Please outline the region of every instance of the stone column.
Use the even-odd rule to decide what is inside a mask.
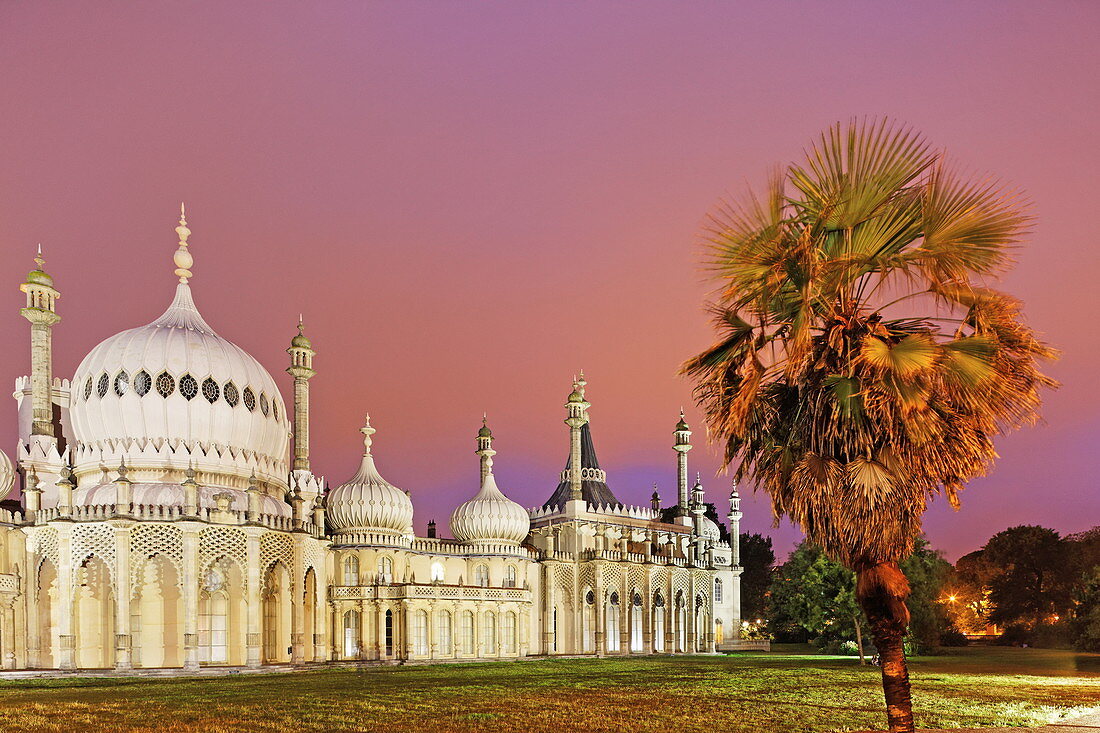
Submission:
[[[544,601],[542,619],[543,635],[543,653],[547,655],[554,654],[554,610],[556,606],[556,586],[554,582],[554,569],[558,563],[552,562],[543,564],[543,597]]]
[[[115,620],[116,648],[115,670],[125,671],[132,669],[132,654],[131,616],[130,607],[131,602],[130,553],[130,523],[119,523],[114,526],[114,538],[116,578]],[[124,474],[121,481],[125,481]]]
[[[312,367],[312,359],[315,354],[311,347],[311,342],[305,337],[303,324],[300,319],[298,326],[298,334],[292,340],[291,346],[287,351],[291,358],[291,366],[286,370],[294,379],[293,427],[294,433],[294,449],[292,469],[296,471],[310,471],[309,450],[309,392],[308,381],[316,374]]]
[[[199,564],[199,526],[186,522],[183,526],[183,572],[181,580],[184,611],[184,670],[194,672],[199,670],[198,608],[200,586],[201,582]]]
[[[15,635],[15,596],[5,593],[0,599],[0,616],[2,616],[2,626],[0,626],[0,649],[3,653],[3,669],[10,670],[15,669],[17,665]]]
[[[19,287],[26,295],[26,306],[20,312],[31,323],[31,363],[32,435],[54,436],[52,393],[52,327],[61,320],[55,309],[55,301],[61,295],[53,286],[53,280],[44,270],[44,261],[40,248],[35,260],[37,267],[28,276],[26,281]]]
[[[246,596],[248,613],[247,622],[247,635],[246,642],[247,648],[246,665],[250,668],[257,668],[261,666],[262,660],[262,633],[263,611],[261,595],[260,556],[260,541],[259,532],[251,531],[247,535],[246,552],[247,580],[246,585]]]
[[[75,638],[73,626],[74,617],[73,610],[73,590],[75,586],[75,576],[72,560],[72,548],[71,525],[58,527],[58,595],[57,632],[59,636],[59,650],[58,669],[71,670],[75,668]]]
[[[291,592],[291,640],[292,644],[291,663],[297,665],[302,664],[305,660],[304,640],[303,633],[305,617],[305,604],[303,548],[302,543],[304,535],[296,533],[293,551]]]

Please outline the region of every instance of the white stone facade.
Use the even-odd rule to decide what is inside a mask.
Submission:
[[[24,285],[32,343],[31,376],[18,378],[15,391],[20,438],[14,463],[0,452],[0,491],[20,485],[19,500],[0,510],[0,661],[5,669],[169,669],[372,661],[445,661],[536,656],[703,653],[735,648],[740,625],[736,495],[729,513],[734,546],[720,540],[715,523],[704,516],[702,487],[689,492],[685,469],[690,432],[682,416],[674,434],[678,466],[677,510],[668,522],[655,507],[626,507],[614,499],[592,448],[583,376],[566,402],[570,460],[547,504],[527,511],[507,498],[493,476],[492,434],[485,424],[477,436],[482,486],[451,515],[452,538],[413,535],[411,496],[382,478],[371,450],[373,428],[366,422],[363,464],[354,477],[326,494],[310,468],[308,391],[314,353],[300,326],[289,350],[294,389],[289,411],[269,371],[206,324],[190,296],[190,231],[181,215],[176,263],[180,281],[168,311],[153,323],[108,337],[81,362],[71,380],[54,378],[51,340],[60,296],[40,259]]]

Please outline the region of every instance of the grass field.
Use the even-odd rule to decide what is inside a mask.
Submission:
[[[40,679],[0,683],[0,729],[10,733],[29,731],[301,732],[308,731],[492,731],[496,732],[629,731],[647,732],[728,731],[756,733],[851,731],[882,727],[883,718],[878,669],[857,666],[853,659],[802,654],[785,651],[714,657],[543,661],[325,670],[314,672],[179,679],[92,678]],[[922,728],[1035,724],[1100,710],[1100,656],[1048,650],[976,648],[912,660],[917,720]]]

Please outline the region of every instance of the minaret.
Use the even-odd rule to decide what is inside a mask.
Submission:
[[[661,507],[661,501],[658,489],[657,484],[654,484],[653,488],[653,492],[651,496],[651,508],[655,513],[660,511]]]
[[[681,524],[690,525],[689,512],[690,497],[688,486],[687,463],[687,452],[693,448],[690,442],[691,431],[684,418],[684,412],[681,408],[680,418],[675,428],[674,434],[675,442],[673,447],[677,454],[677,486],[678,508],[677,514]]]
[[[731,565],[735,567],[740,566],[739,533],[739,522],[743,515],[740,509],[740,500],[736,480],[734,480],[730,497],[730,508],[727,518],[729,522],[729,526],[731,553]]]
[[[492,447],[493,436],[487,425],[487,415],[483,417],[483,425],[479,430],[477,438],[477,448],[476,453],[480,458],[480,479],[479,486],[483,485],[487,476],[491,472],[492,460],[492,456],[497,453]]]
[[[56,438],[54,430],[52,398],[52,327],[61,320],[55,309],[55,302],[61,295],[53,286],[53,280],[44,270],[44,261],[40,244],[35,259],[37,267],[28,274],[26,282],[20,285],[20,290],[26,294],[26,306],[20,313],[31,323],[31,383],[32,423],[31,434]]]
[[[585,387],[587,383],[581,370],[580,377],[573,382],[573,391],[569,396],[565,405],[568,415],[565,423],[570,427],[570,473],[569,477],[571,502],[583,500],[582,489],[581,432],[581,428],[589,421],[587,410],[591,406],[584,396]]]
[[[315,354],[310,341],[304,334],[304,325],[300,315],[297,335],[292,338],[291,345],[287,350],[292,362],[286,371],[294,378],[294,415],[293,419],[294,447],[292,470],[297,471],[310,471],[309,450],[309,392],[308,381],[316,374],[311,363]]]
[[[704,499],[704,490],[701,481],[701,476],[697,473],[697,479],[692,489],[691,496],[691,509],[692,521],[695,535],[698,537],[702,535],[702,527],[705,510]]]

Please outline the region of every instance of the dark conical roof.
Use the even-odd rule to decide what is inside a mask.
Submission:
[[[582,497],[588,504],[595,505],[622,506],[621,502],[616,498],[604,481],[584,480],[582,484]],[[581,467],[596,469],[600,468],[594,447],[589,424],[585,423],[581,428]],[[569,456],[565,468],[566,476],[542,507],[561,509],[570,498],[570,485],[568,479],[568,472],[572,467],[572,456]]]

